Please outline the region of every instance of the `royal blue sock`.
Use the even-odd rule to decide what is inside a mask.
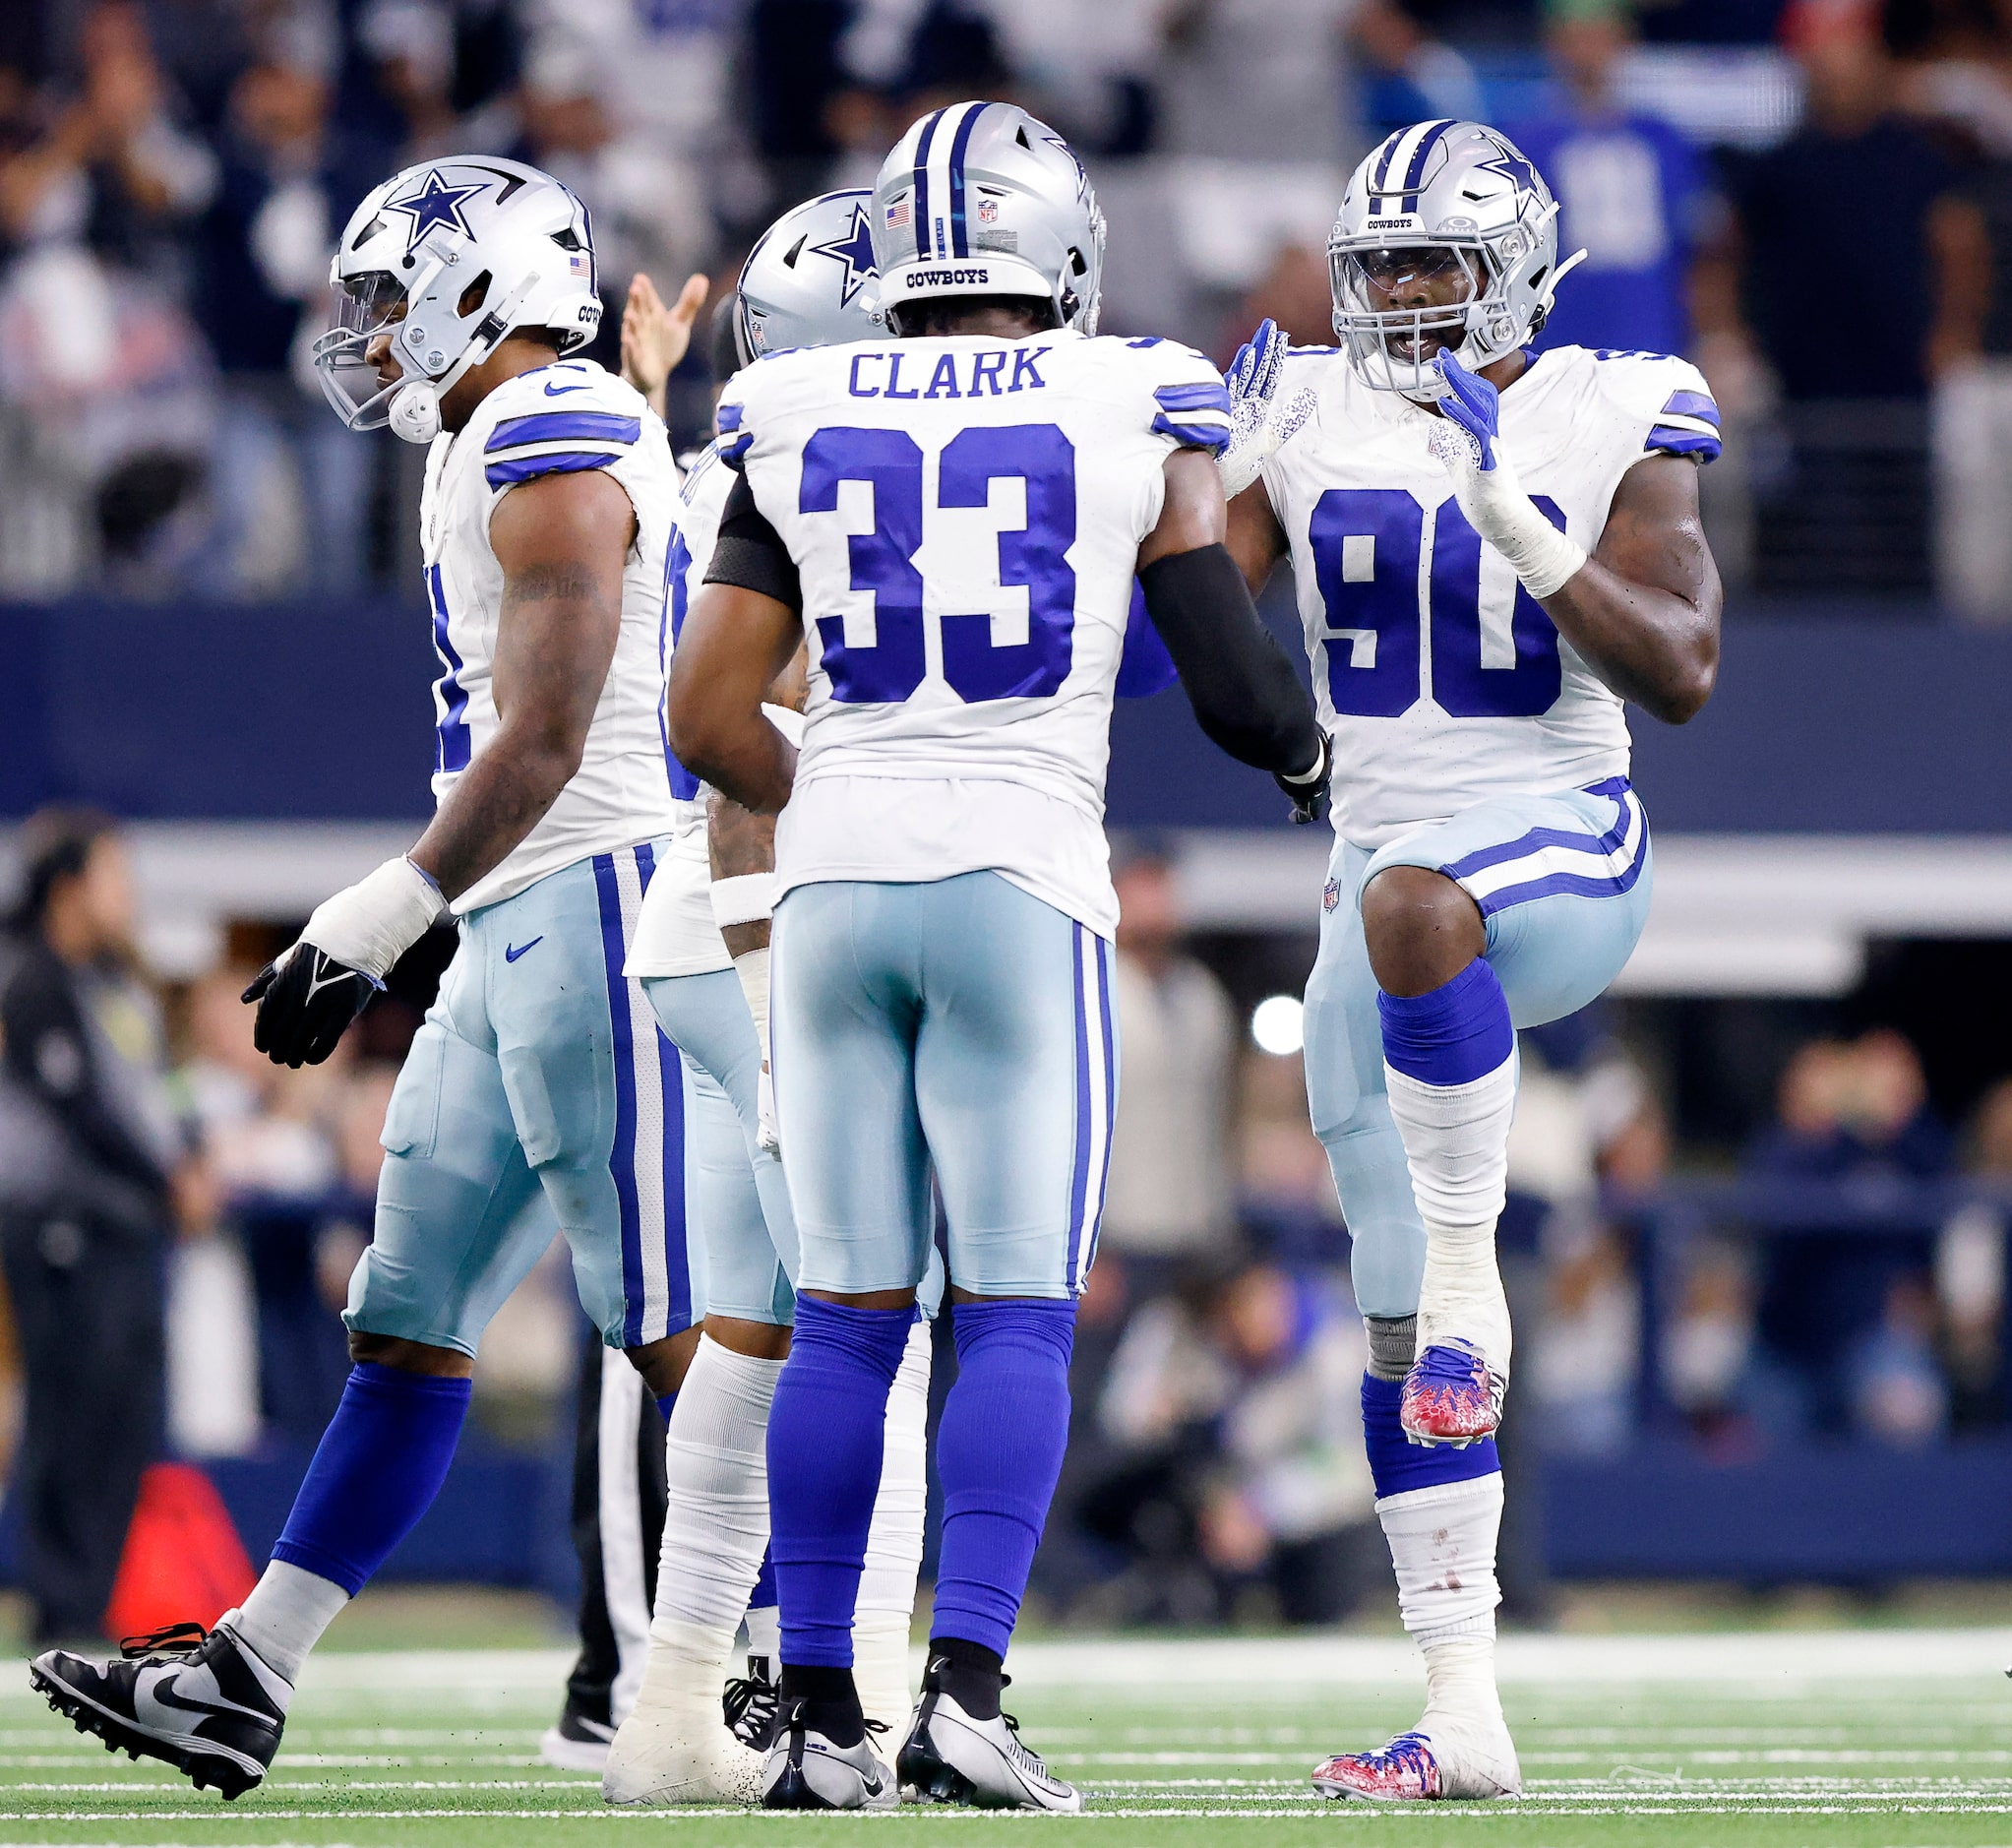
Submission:
[[[1492,1437],[1459,1448],[1448,1446],[1421,1446],[1408,1441],[1402,1429],[1400,1414],[1403,1384],[1364,1374],[1361,1398],[1365,1443],[1378,1500],[1412,1490],[1470,1480],[1500,1471],[1495,1442]]]
[[[1508,1007],[1494,969],[1479,956],[1443,986],[1416,998],[1377,994],[1384,1057],[1393,1069],[1422,1082],[1445,1087],[1467,1083],[1497,1069],[1513,1054],[1515,1039]]]
[[[665,1425],[668,1426],[678,1393],[674,1390],[655,1396],[655,1401]]]
[[[931,1634],[978,1643],[1005,1657],[1066,1450],[1069,1413],[1068,1372],[1075,1321],[1073,1302],[1018,1299],[954,1305],[951,1322],[960,1372],[945,1405],[938,1441],[938,1461],[945,1509]]]
[[[913,1308],[878,1312],[798,1296],[791,1351],[779,1377],[770,1412],[767,1445],[771,1512],[771,1553],[779,1604],[783,1662],[798,1667],[851,1669],[852,1626],[871,1519],[883,1466],[885,1410],[915,1316]]]
[[[353,1366],[341,1399],[316,1450],[273,1556],[330,1580],[355,1596],[433,1503],[452,1461],[472,1391],[470,1380],[418,1374],[371,1363]]]
[[[748,1601],[750,1610],[759,1610],[776,1606],[778,1602],[777,1581],[771,1549],[765,1550],[755,1585]]]

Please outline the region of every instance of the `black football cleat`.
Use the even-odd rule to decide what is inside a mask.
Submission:
[[[722,1699],[723,1717],[728,1729],[746,1747],[765,1754],[779,1729],[780,1713],[779,1688],[770,1675],[768,1658],[751,1655],[748,1659],[748,1676],[729,1680],[724,1687]]]
[[[226,1620],[210,1632],[191,1622],[122,1640],[120,1658],[99,1663],[57,1648],[44,1652],[30,1664],[30,1684],[82,1732],[98,1735],[109,1752],[161,1759],[177,1767],[199,1789],[215,1788],[227,1802],[262,1784],[279,1744],[291,1687],[239,1638]]]

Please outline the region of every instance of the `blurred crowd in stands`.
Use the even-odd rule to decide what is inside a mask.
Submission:
[[[1090,161],[1111,225],[1105,326],[1176,334],[1226,359],[1256,316],[1272,313],[1303,342],[1329,339],[1323,240],[1349,167],[1382,132],[1415,118],[1479,113],[1517,136],[1563,200],[1563,248],[1588,247],[1546,339],[1690,353],[1704,366],[1727,415],[1729,459],[1711,473],[1708,516],[1733,578],[1766,593],[1928,597],[1978,621],[2012,617],[2012,11],[2000,0],[14,0],[0,19],[0,596],[42,597],[89,585],[143,595],[280,596],[408,582],[418,456],[345,434],[313,391],[304,348],[324,324],[328,249],[361,193],[405,162],[455,151],[515,154],[558,172],[591,204],[611,309],[638,269],[668,284],[702,270],[726,287],[749,241],[777,210],[821,186],[869,182],[884,150],[918,111],[973,93],[1021,99],[1070,137]],[[702,435],[705,354],[695,351],[672,401],[681,440]]]

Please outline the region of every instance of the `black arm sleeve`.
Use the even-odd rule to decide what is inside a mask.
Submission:
[[[704,582],[723,584],[752,590],[786,605],[800,617],[802,610],[802,591],[796,564],[768,520],[761,512],[744,477],[736,477],[726,502]]]
[[[1223,751],[1243,762],[1281,776],[1295,777],[1311,770],[1320,758],[1321,744],[1311,701],[1285,654],[1260,621],[1244,580],[1225,545],[1215,544],[1158,559],[1138,573],[1148,614],[1166,646],[1202,731]]]

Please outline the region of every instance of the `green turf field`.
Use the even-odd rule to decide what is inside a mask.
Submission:
[[[1013,1695],[1030,1741],[1093,1796],[1084,1818],[989,1817],[929,1808],[892,1817],[797,1819],[717,1812],[608,1814],[593,1781],[540,1766],[535,1740],[552,1713],[567,1658],[550,1650],[328,1654],[309,1669],[274,1775],[263,1790],[226,1807],[162,1768],[110,1757],[32,1698],[17,1664],[0,1705],[0,1848],[10,1843],[452,1845],[623,1843],[661,1835],[692,1848],[852,1842],[887,1831],[911,1845],[1083,1841],[1097,1848],[1346,1841],[1575,1848],[1580,1844],[1937,1848],[2012,1842],[2012,1632],[1974,1630],[1509,1638],[1501,1652],[1507,1704],[1522,1752],[1528,1794],[1520,1804],[1373,1809],[1321,1802],[1305,1775],[1325,1750],[1377,1741],[1416,1718],[1421,1680],[1402,1639],[1296,1637],[1290,1641],[1029,1643],[1016,1652]]]

